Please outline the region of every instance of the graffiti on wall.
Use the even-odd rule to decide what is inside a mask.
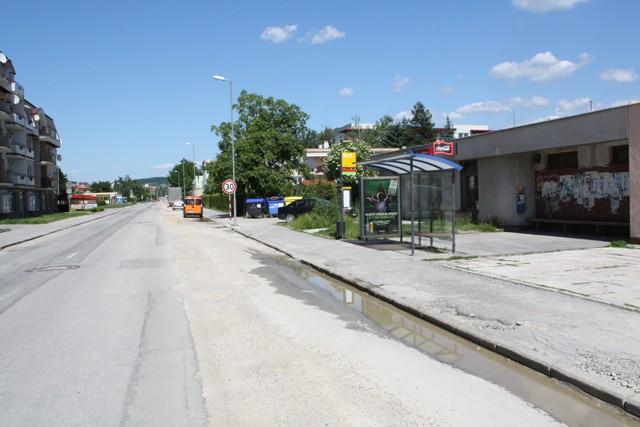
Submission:
[[[536,174],[536,213],[538,217],[545,218],[584,219],[622,221],[629,220],[629,174],[625,171],[583,171],[570,174],[559,174],[547,171]]]

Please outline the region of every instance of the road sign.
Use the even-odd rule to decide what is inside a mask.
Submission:
[[[235,193],[237,189],[237,186],[235,181],[231,179],[226,179],[222,184],[222,190],[225,194],[229,194],[230,195]]]

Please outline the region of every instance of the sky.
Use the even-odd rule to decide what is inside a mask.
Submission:
[[[106,2],[35,0],[11,3],[11,19],[3,19],[0,50],[11,58],[27,98],[54,118],[63,143],[61,168],[75,181],[111,180],[127,174],[134,178],[166,175],[170,167],[182,158],[201,160],[216,158],[218,140],[209,127],[229,119],[229,84],[211,79],[215,73],[233,80],[234,98],[241,89],[295,103],[310,115],[309,128],[339,127],[358,117],[361,122],[374,122],[384,115],[403,118],[419,100],[432,112],[436,125],[442,125],[447,114],[456,124],[486,124],[497,129],[523,124],[614,106],[640,100],[640,25],[640,1],[628,0],[540,0],[288,1],[147,0]]]

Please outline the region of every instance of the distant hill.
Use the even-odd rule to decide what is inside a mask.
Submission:
[[[136,182],[138,182],[143,185],[148,184],[156,186],[164,185],[168,185],[168,179],[165,175],[165,177],[154,177],[138,179],[135,179]]]

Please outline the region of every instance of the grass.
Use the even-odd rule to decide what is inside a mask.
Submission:
[[[487,222],[474,223],[465,217],[456,217],[456,232],[497,232],[502,231],[495,223]],[[451,229],[451,221],[440,219],[433,221],[433,233],[450,233]],[[430,231],[430,225],[428,221],[422,222],[420,230],[424,232]],[[403,231],[405,235],[411,235],[411,225],[404,223],[403,226]],[[418,225],[416,220],[414,231],[418,232]]]
[[[74,217],[88,215],[92,212],[82,211],[73,211],[71,212],[62,212],[42,215],[33,217],[21,218],[9,218],[0,220],[0,225],[23,224],[46,224],[52,222]]]
[[[615,248],[629,248],[628,243],[624,240],[616,240],[611,242],[610,243],[610,247]]]

